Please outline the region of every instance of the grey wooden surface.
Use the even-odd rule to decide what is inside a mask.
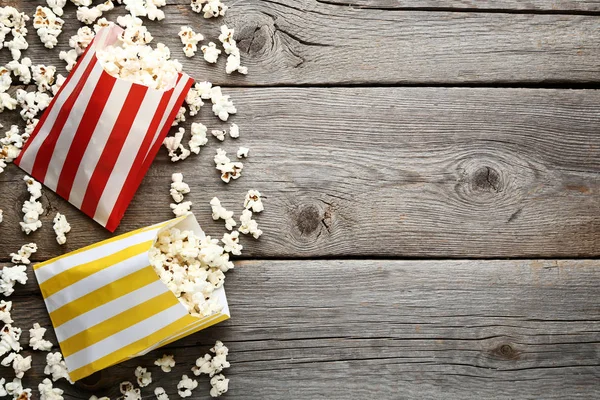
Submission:
[[[193,77],[225,86],[240,111],[232,120],[240,125],[242,138],[219,143],[213,137],[199,155],[173,165],[161,150],[117,232],[123,232],[170,218],[168,189],[171,173],[181,171],[192,188],[193,210],[208,233],[219,237],[225,229],[210,218],[209,200],[216,195],[238,216],[245,192],[251,187],[263,191],[266,210],[256,218],[265,234],[258,242],[244,237],[245,253],[226,280],[233,319],[139,358],[108,369],[73,386],[60,382],[69,399],[87,399],[90,394],[116,396],[118,382],[132,379],[136,365],[148,366],[165,351],[174,353],[179,364],[170,375],[152,367],[154,385],[162,385],[175,400],[178,379],[219,338],[231,348],[230,391],[225,398],[262,399],[434,398],[439,399],[600,398],[600,307],[598,295],[600,280],[600,7],[599,1],[545,0],[516,1],[254,0],[235,1],[226,18],[210,22],[191,12],[187,0],[168,0],[165,22],[147,23],[156,40],[168,44]],[[0,263],[31,238],[41,246],[34,259],[40,261],[111,236],[52,192],[44,190],[44,228],[28,238],[19,231],[20,206],[27,196],[19,168],[11,166],[0,177],[0,208],[4,210]],[[249,76],[225,75],[223,58],[215,68],[199,58],[184,59],[177,33],[182,24],[190,25],[215,42],[222,22],[234,27],[244,63],[250,67]],[[51,326],[32,273],[28,283],[14,294],[16,324],[26,331],[35,322]],[[227,186],[219,181],[212,159],[218,146],[233,154],[240,145],[251,147],[242,178]],[[35,62],[62,65],[57,57],[79,25],[68,23],[55,50],[44,50],[30,28],[28,56]],[[74,228],[63,248],[55,244],[50,222],[57,210],[66,214]],[[34,367],[24,382],[35,389],[43,374],[42,354],[34,354]],[[206,107],[198,119],[213,129],[221,126]],[[10,0],[11,4],[32,13],[38,1]],[[206,378],[192,398],[209,398]],[[18,121],[14,113],[1,113],[0,122],[6,125]],[[64,19],[74,21],[75,8],[69,4]],[[120,7],[106,15],[111,19],[126,12]],[[0,65],[7,61],[6,50],[0,50]],[[0,376],[13,377],[8,369],[0,369]],[[144,389],[144,398],[153,398],[151,390]]]
[[[72,387],[64,383],[58,385],[74,398],[87,398],[89,391],[117,397],[116,382],[132,378],[136,365],[149,365],[165,352],[173,353],[178,364],[172,373],[166,374],[156,367],[151,368],[156,385],[162,385],[173,398],[178,398],[174,388],[177,381],[210,346],[217,339],[225,340],[231,351],[231,389],[226,398],[260,399],[437,398],[449,399],[592,398],[600,397],[599,366],[600,262],[595,260],[446,261],[338,260],[304,261],[240,261],[227,278],[227,290],[233,319],[139,358],[108,369]],[[16,293],[17,325],[26,326],[33,321],[49,322],[35,284],[31,282]],[[25,382],[35,382],[44,367],[35,356],[36,366]],[[208,398],[208,385],[205,378],[193,398]],[[150,389],[144,388],[145,397],[152,397]]]

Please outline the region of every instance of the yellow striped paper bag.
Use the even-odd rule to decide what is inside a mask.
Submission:
[[[198,235],[204,235],[194,215],[190,213],[181,217],[121,235],[33,266],[34,270],[72,380],[76,381],[104,368],[146,353],[154,349],[229,318],[229,313],[224,288],[215,291],[223,308],[220,313],[204,318],[193,317],[161,280],[150,264],[148,252],[161,231],[175,226],[182,230],[192,230]]]

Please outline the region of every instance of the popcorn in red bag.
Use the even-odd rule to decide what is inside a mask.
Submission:
[[[123,29],[117,26],[111,26],[100,30],[46,110],[15,163],[22,169],[112,232],[117,226],[168,132],[193,82],[187,74],[179,72],[165,90],[160,90],[112,76],[106,72],[97,57],[96,53],[118,41]]]

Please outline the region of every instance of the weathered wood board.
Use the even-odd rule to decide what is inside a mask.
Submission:
[[[600,82],[600,15],[528,15],[504,13],[467,13],[366,9],[336,6],[312,0],[238,1],[223,19],[207,20],[190,9],[188,0],[178,0],[177,4],[165,7],[167,18],[160,22],[147,24],[156,41],[168,44],[173,55],[184,63],[186,72],[195,78],[229,86],[316,85],[464,84],[565,85]],[[224,23],[235,28],[243,62],[251,70],[247,76],[225,74],[225,56],[216,66],[206,63],[199,52],[193,59],[186,59],[177,33],[182,25],[189,25],[205,35],[206,41],[218,42],[219,26]],[[59,50],[68,50],[68,39],[82,23],[66,24],[56,49],[46,50],[31,29],[29,35],[30,50],[26,54],[36,63],[64,64],[58,58]],[[75,22],[75,7],[68,5],[64,19]],[[37,2],[20,1],[22,8],[32,13]],[[126,12],[122,6],[106,14],[111,19]],[[0,51],[0,63],[9,58],[8,50]]]
[[[169,188],[171,173],[182,172],[193,191],[185,197],[194,203],[193,210],[210,235],[221,237],[224,231],[223,221],[212,222],[209,200],[216,195],[239,217],[247,189],[259,189],[265,196],[266,211],[256,218],[266,235],[258,241],[244,237],[245,257],[264,258],[375,256],[380,257],[571,257],[600,256],[600,91],[448,88],[267,88],[263,89],[228,89],[240,113],[231,119],[240,125],[241,139],[218,142],[213,136],[199,155],[175,164],[167,160],[166,151],[161,150],[117,231],[121,233],[171,218]],[[47,189],[43,199],[47,211],[42,229],[31,236],[41,247],[36,259],[44,259],[109,237],[109,233]],[[1,258],[20,247],[27,239],[20,232],[21,205],[27,197],[22,172],[13,165],[0,176],[0,185],[12,188],[1,195],[1,207],[5,207],[4,239],[0,244]],[[249,146],[250,152],[241,178],[227,185],[221,182],[212,159],[219,146],[233,156],[240,145]],[[66,246],[61,248],[54,242],[51,221],[57,210],[66,214],[73,227]],[[213,129],[219,125],[208,107],[204,107],[199,119]]]
[[[226,398],[254,399],[436,398],[452,399],[511,398],[597,398],[600,394],[598,386],[600,339],[600,262],[596,260],[446,261],[329,260],[315,261],[267,261],[240,261],[228,275],[226,286],[233,319],[139,358],[111,368],[72,387],[64,382],[58,384],[68,392],[67,399],[87,399],[91,393],[117,398],[119,381],[134,379],[133,371],[137,365],[149,366],[155,382],[142,390],[145,398],[152,398],[155,385],[162,385],[172,398],[178,398],[175,387],[181,375],[188,373],[196,358],[204,354],[218,338],[230,347],[231,368],[227,372],[231,386]],[[33,278],[13,296],[16,324],[26,328],[34,322],[50,324]],[[173,372],[166,374],[151,363],[165,352],[175,354],[178,363]],[[34,369],[24,381],[30,385],[41,381],[44,355],[36,352]],[[208,382],[204,376],[193,398],[208,398]]]

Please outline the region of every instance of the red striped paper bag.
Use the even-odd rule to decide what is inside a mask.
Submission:
[[[101,29],[88,47],[42,116],[38,124],[15,162],[19,167],[112,232],[116,229],[145,174],[160,148],[193,81],[188,75],[181,73],[171,89],[163,91],[113,77],[104,71],[96,56],[96,51],[116,42],[118,35],[124,30],[116,26]]]

